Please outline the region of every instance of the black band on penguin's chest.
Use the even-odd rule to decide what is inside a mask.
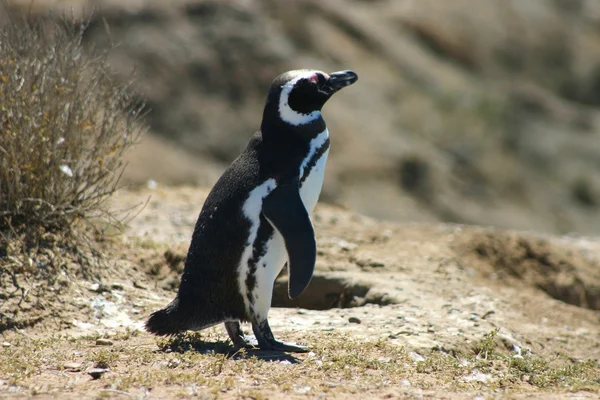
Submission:
[[[328,137],[323,144],[313,153],[311,157],[308,161],[306,165],[300,178],[300,187],[308,177],[313,169],[324,154],[330,147],[330,141]]]

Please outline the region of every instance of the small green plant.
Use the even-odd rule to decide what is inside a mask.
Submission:
[[[109,368],[117,362],[118,358],[118,354],[112,351],[106,350],[102,350],[94,354],[93,360],[94,362],[94,367],[99,368]]]
[[[473,350],[476,356],[485,360],[493,356],[496,348],[496,344],[495,341],[498,331],[499,330],[495,329],[483,335],[485,337],[474,346]]]

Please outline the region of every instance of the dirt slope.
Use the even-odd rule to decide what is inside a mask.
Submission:
[[[84,4],[100,7],[89,28],[88,44],[107,46],[106,21],[112,41],[118,44],[111,59],[116,74],[127,79],[135,66],[139,93],[149,102],[152,133],[131,157],[128,179],[139,183],[151,178],[162,184],[211,184],[226,165],[237,156],[259,124],[267,86],[280,71],[308,66],[328,71],[351,68],[359,72],[360,82],[335,97],[323,110],[332,134],[332,148],[323,200],[343,204],[370,216],[401,221],[470,223],[547,232],[597,234],[600,223],[599,125],[600,15],[595,1],[554,1],[500,2],[491,0],[431,1],[252,0],[242,1],[181,0],[169,2],[151,1],[68,2],[35,1],[33,15],[43,15],[51,7],[62,9]],[[27,10],[30,1],[10,0]]]

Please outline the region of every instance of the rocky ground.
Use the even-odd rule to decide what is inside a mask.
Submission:
[[[11,321],[22,329],[3,331],[1,338],[0,395],[12,397],[38,396],[67,398],[196,396],[200,398],[356,398],[358,393],[376,398],[404,397],[451,398],[596,398],[600,393],[598,366],[600,359],[600,240],[574,236],[564,237],[455,225],[397,224],[380,222],[337,207],[319,205],[314,215],[319,251],[315,276],[307,291],[293,303],[286,296],[286,275],[277,281],[270,321],[276,336],[309,344],[311,353],[295,355],[255,353],[232,356],[224,329],[218,327],[171,341],[158,340],[139,329],[150,312],[166,304],[174,295],[193,225],[207,191],[195,188],[157,188],[120,192],[112,203],[123,209],[148,201],[123,234],[114,236],[103,248],[103,268],[93,280],[64,279],[60,289],[41,298],[18,294],[4,297],[1,310],[6,317],[18,301],[22,302]],[[99,366],[101,377],[95,381],[89,373]]]

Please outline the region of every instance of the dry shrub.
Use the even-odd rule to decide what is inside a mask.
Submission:
[[[100,216],[110,219],[113,215],[105,209],[104,202],[115,190],[124,167],[123,155],[139,138],[144,128],[139,122],[141,107],[130,95],[130,86],[114,80],[108,72],[107,52],[95,52],[84,49],[82,42],[87,24],[66,18],[51,18],[33,23],[11,16],[9,23],[0,28],[0,230],[43,227],[47,231],[69,232],[75,222]]]
[[[108,70],[107,51],[95,51],[82,44],[87,23],[70,18],[49,17],[31,23],[27,18],[10,15],[8,23],[0,27],[0,330],[31,325],[52,314],[50,303],[59,301],[74,274],[90,278],[100,259],[90,232],[119,222],[118,214],[106,208],[106,200],[116,189],[124,167],[123,156],[140,137],[146,127],[140,122],[142,107],[130,93],[131,83],[125,84],[112,78]],[[8,6],[0,0],[0,13],[9,10]]]

